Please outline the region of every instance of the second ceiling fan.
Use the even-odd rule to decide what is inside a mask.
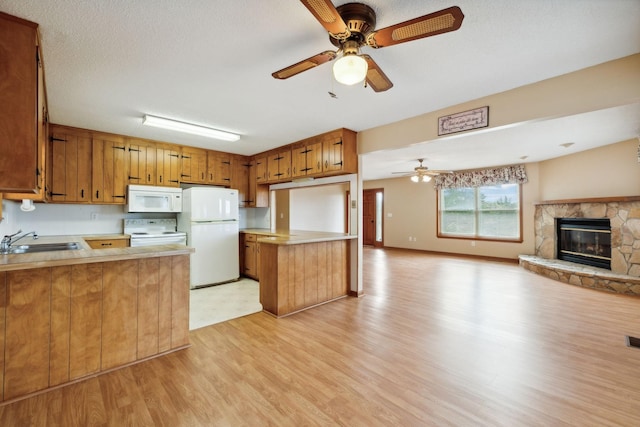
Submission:
[[[338,51],[328,50],[272,73],[273,78],[285,79],[335,59],[342,52],[341,58],[334,65],[334,77],[341,83],[349,85],[359,83],[366,79],[366,83],[376,92],[386,91],[394,85],[369,55],[360,53],[360,47],[368,46],[376,49],[457,30],[461,26],[464,16],[460,8],[454,6],[375,31],[376,15],[372,8],[362,3],[347,3],[336,8],[330,0],[300,0],[329,33],[331,43],[337,47]]]

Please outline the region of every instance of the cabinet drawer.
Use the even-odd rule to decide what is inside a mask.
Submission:
[[[87,244],[93,249],[117,248],[124,248],[129,246],[129,239],[103,239],[101,240],[86,240]]]
[[[255,234],[245,234],[244,238],[245,240],[245,242],[256,242],[257,240],[257,235]]]

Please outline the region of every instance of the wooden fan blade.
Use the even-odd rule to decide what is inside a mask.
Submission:
[[[360,55],[367,61],[368,67],[366,78],[367,84],[376,92],[380,92],[385,91],[393,87],[393,84],[380,68],[370,56],[365,54],[366,55]]]
[[[331,1],[329,0],[301,0],[301,1],[326,30],[329,32],[332,37],[340,40],[344,40],[351,34],[346,24]]]
[[[380,48],[457,30],[461,26],[464,16],[460,8],[456,6],[449,8],[413,19],[375,31],[367,37],[367,44],[375,48]]]
[[[290,77],[335,59],[337,55],[334,51],[325,51],[282,69],[273,73],[272,76],[277,79],[286,79]]]

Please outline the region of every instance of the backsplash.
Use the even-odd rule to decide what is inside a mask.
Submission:
[[[34,231],[41,235],[75,235],[98,234],[118,234],[123,232],[123,218],[175,218],[175,214],[158,214],[126,213],[123,205],[92,205],[70,204],[51,204],[35,203],[36,209],[30,212],[24,212],[20,210],[20,203],[4,200],[2,202],[4,219],[0,224],[0,236],[12,234],[21,229],[23,232]],[[240,208],[240,228],[270,228],[269,208],[254,208],[248,209]]]

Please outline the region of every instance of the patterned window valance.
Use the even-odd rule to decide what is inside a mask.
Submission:
[[[439,175],[434,178],[434,185],[437,190],[451,188],[476,187],[492,185],[509,184],[523,184],[528,182],[524,165],[516,165],[512,166],[504,167],[464,172],[459,172],[451,174],[443,174]]]

